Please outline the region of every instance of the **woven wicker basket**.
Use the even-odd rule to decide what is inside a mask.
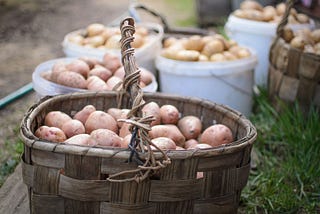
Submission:
[[[225,124],[230,127],[236,139],[232,144],[211,149],[176,151],[171,151],[167,153],[172,163],[160,171],[160,177],[156,179],[149,178],[140,183],[133,182],[113,183],[106,180],[109,174],[138,167],[135,163],[125,163],[131,153],[128,149],[96,148],[59,144],[43,141],[34,136],[34,132],[43,122],[45,115],[50,111],[57,109],[71,115],[88,104],[94,105],[97,109],[104,110],[116,106],[116,93],[110,92],[87,93],[60,95],[40,102],[32,107],[22,120],[21,133],[26,148],[23,157],[23,179],[29,188],[30,206],[31,213],[141,213],[236,213],[242,188],[246,185],[250,168],[250,153],[257,134],[253,125],[241,114],[221,105],[199,99],[168,95],[156,93],[143,95],[146,101],[156,101],[159,105],[171,104],[177,107],[183,115],[192,115],[199,116],[206,128],[214,122]],[[204,172],[204,178],[196,179],[197,172]],[[155,158],[162,158],[159,152]]]
[[[270,49],[269,60],[268,89],[269,96],[274,106],[277,110],[281,110],[281,102],[291,103],[298,101],[303,110],[307,111],[312,104],[320,108],[320,55],[304,52],[301,50],[292,47],[281,38],[284,26],[287,22],[287,16],[285,16],[277,28],[277,35]],[[292,6],[294,1],[289,1],[287,4],[288,11]]]
[[[133,20],[128,18],[121,27],[122,37],[123,63],[127,74],[123,84],[126,93],[114,92],[85,92],[72,94],[60,95],[41,100],[31,108],[24,117],[21,126],[21,133],[25,146],[22,164],[23,179],[29,190],[30,207],[31,213],[115,213],[119,214],[134,213],[209,213],[215,212],[224,213],[236,213],[242,188],[246,185],[250,168],[250,153],[257,134],[253,125],[241,114],[227,107],[199,99],[153,93],[143,94],[137,84],[138,76],[133,75],[140,73],[136,69],[132,50],[129,45],[132,40]],[[130,161],[133,149],[90,147],[54,143],[41,140],[34,135],[36,129],[41,126],[47,113],[57,110],[73,115],[88,104],[94,105],[96,109],[106,111],[112,107],[132,107],[132,112],[144,103],[136,101],[142,99],[145,103],[154,101],[160,105],[169,104],[176,106],[182,115],[193,115],[202,119],[203,129],[215,123],[225,124],[232,130],[235,141],[231,144],[209,149],[197,150],[174,151],[140,152],[139,157],[146,167],[155,171],[153,175],[145,173],[144,179],[130,180],[131,175],[123,174],[114,179],[115,174],[139,169],[137,163]],[[139,129],[140,139],[144,140],[143,144],[148,142],[148,134]],[[155,165],[145,165],[150,159],[162,167],[151,168]],[[203,173],[203,178],[197,178],[198,171]],[[138,118],[138,114],[128,119]],[[127,87],[127,82],[133,82]]]

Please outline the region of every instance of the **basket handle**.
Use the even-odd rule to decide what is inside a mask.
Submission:
[[[288,22],[288,18],[290,14],[290,11],[295,3],[295,0],[287,0],[286,3],[286,9],[284,14],[280,22],[277,27],[276,34],[277,32],[277,37],[281,37],[283,34],[284,28],[287,24]]]
[[[131,125],[130,131],[133,133],[130,141],[129,148],[131,151],[128,162],[131,162],[134,157],[138,165],[137,169],[131,170],[126,170],[109,176],[106,180],[113,182],[121,182],[136,181],[137,183],[141,182],[150,176],[156,171],[167,166],[171,162],[167,155],[162,150],[152,143],[148,133],[151,129],[150,123],[154,120],[154,116],[150,116],[140,117],[139,112],[145,103],[143,99],[143,92],[139,85],[140,77],[140,71],[137,66],[134,55],[134,49],[130,46],[134,39],[133,35],[135,31],[134,22],[134,18],[126,18],[120,23],[121,37],[120,41],[121,45],[122,62],[124,67],[125,73],[122,90],[117,94],[121,96],[118,100],[118,105],[122,103],[122,99],[124,95],[128,95],[129,97],[126,107],[130,109],[128,116],[127,114],[128,119],[119,119],[118,121],[127,123]],[[153,146],[163,154],[163,161],[156,160],[153,152],[150,146]],[[147,154],[145,160],[141,159],[137,150],[135,149],[138,147]],[[127,176],[131,174],[131,178]]]

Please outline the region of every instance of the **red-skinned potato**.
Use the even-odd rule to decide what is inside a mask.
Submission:
[[[88,73],[88,77],[93,76],[97,76],[104,81],[106,81],[112,76],[112,72],[108,69],[100,65],[95,65],[93,69],[91,69]]]
[[[128,135],[129,134],[131,134],[130,129],[129,131],[130,125],[129,123],[123,123],[119,131],[119,136],[123,138],[124,137]]]
[[[150,141],[160,149],[163,150],[174,150],[176,149],[176,145],[174,141],[171,139],[167,137],[158,137],[153,139]],[[151,145],[152,150],[156,150],[156,148],[152,146]]]
[[[201,144],[194,145],[188,148],[189,149],[203,149],[212,148],[212,146],[208,144],[200,143]]]
[[[88,146],[94,146],[96,145],[94,141],[89,142],[90,136],[89,134],[77,134],[79,135],[75,135],[69,138],[64,142],[67,144],[77,145]],[[90,143],[92,144],[89,144]]]
[[[118,56],[107,53],[103,56],[103,60],[102,60],[105,67],[107,68],[113,73],[119,68],[122,66],[121,63],[120,58],[119,60]]]
[[[101,62],[97,59],[89,57],[81,56],[83,57],[79,57],[79,60],[81,60],[88,64],[90,70],[93,69],[96,65],[100,65],[103,63]]]
[[[80,74],[72,71],[66,71],[62,72],[58,75],[57,80],[56,82],[59,84],[70,87],[77,88],[86,89],[87,87],[87,82],[85,78]]]
[[[121,147],[122,138],[121,138],[114,132],[108,129],[104,129],[100,128],[101,129],[97,129],[91,132],[89,141],[89,144],[93,144],[96,143],[96,145],[104,146],[109,147]]]
[[[177,146],[184,147],[185,142],[185,138],[180,131],[177,126],[169,124],[165,125],[156,125],[152,127],[151,131],[149,131],[149,135],[151,139],[157,138],[160,137],[167,137],[173,140]]]
[[[128,134],[127,136],[123,137],[123,139],[121,143],[121,148],[128,148],[128,144],[129,145],[131,140],[132,134]]]
[[[200,134],[202,130],[202,124],[199,118],[195,116],[189,115],[190,116],[185,116],[178,121],[178,128],[179,128],[181,132],[187,140],[192,139],[196,139]]]
[[[109,88],[105,82],[100,78],[97,76],[90,76],[87,80],[87,89],[93,91],[105,91],[109,90]]]
[[[164,124],[177,124],[177,123],[179,120],[180,116],[179,111],[175,106],[167,104],[160,107],[160,111],[161,123]]]
[[[156,102],[150,102],[143,106],[142,110],[143,116],[150,116],[150,115],[154,116],[155,120],[151,122],[151,126],[158,125],[161,123],[160,107],[159,106]]]
[[[185,150],[185,148],[178,146],[176,146],[176,150]]]
[[[193,139],[190,139],[186,141],[184,147],[186,149],[192,148],[199,144],[197,140]]]
[[[59,111],[51,111],[45,116],[44,125],[51,127],[56,127],[60,129],[62,128],[63,124],[72,119],[69,115],[63,112]]]
[[[96,111],[91,113],[87,119],[85,123],[85,125],[86,133],[90,133],[94,130],[99,129],[108,129],[116,133],[118,133],[118,127],[117,123],[113,117],[109,114],[103,111],[98,110]]]
[[[47,140],[53,142],[62,142],[66,140],[67,139],[66,136],[62,130],[56,127],[42,126],[41,126],[36,130],[35,135],[36,136],[41,139]]]
[[[57,82],[57,79],[60,73],[67,71],[66,64],[64,62],[60,61],[57,62],[53,65],[51,74],[50,79],[51,81],[56,82]]]
[[[74,119],[68,121],[62,125],[61,129],[65,134],[67,137],[68,138],[72,137],[72,136],[80,134],[84,134],[85,132],[85,128],[82,122],[78,120]]]
[[[148,70],[144,68],[140,68],[140,81],[144,83],[145,85],[149,85],[152,81],[153,77],[152,73]]]
[[[72,71],[80,74],[84,77],[86,78],[88,73],[89,73],[90,69],[89,65],[85,62],[84,61],[79,59],[76,59],[66,65],[66,69],[69,71]]]
[[[117,85],[117,87],[121,86],[119,85],[122,81],[123,80],[115,76],[111,76],[107,81],[106,83],[108,88],[108,90],[113,90],[118,89],[120,88],[115,88]]]
[[[208,144],[214,147],[217,146],[219,146],[225,144],[229,144],[233,142],[233,136],[231,131],[230,128],[222,124],[216,124],[214,125],[213,125],[204,130],[202,134],[200,139],[200,143]]]
[[[86,121],[89,116],[92,112],[96,111],[96,108],[92,105],[86,105],[84,108],[79,111],[74,115],[73,119],[76,119],[80,121],[81,121],[84,125]]]
[[[129,114],[130,109],[123,109],[113,108],[109,108],[107,111],[107,113],[114,117],[114,118],[117,122],[119,127],[121,127],[123,123],[123,122],[118,121],[118,119],[126,119],[127,117],[128,112]]]

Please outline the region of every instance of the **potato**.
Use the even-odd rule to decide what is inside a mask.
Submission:
[[[47,140],[53,142],[62,142],[66,140],[66,136],[62,130],[56,127],[51,127],[47,126],[43,125],[45,126],[41,126],[36,130],[35,135],[36,136],[41,139]]]
[[[178,39],[174,37],[169,37],[165,39],[163,43],[163,47],[166,48],[167,48],[177,43],[178,41]]]
[[[146,69],[141,67],[140,70],[140,81],[144,83],[145,85],[149,85],[152,82],[153,78],[153,74],[151,73],[152,72]]]
[[[237,58],[237,56],[236,56],[230,52],[229,51],[225,51],[222,53],[226,60],[230,60],[230,61],[238,59]]]
[[[215,124],[205,129],[202,134],[200,139],[200,143],[203,144],[208,144],[214,147],[217,146],[219,146],[225,144],[229,144],[233,142],[233,136],[231,130],[226,126],[222,124]]]
[[[99,128],[99,129],[94,130],[91,132],[90,137],[88,141],[88,144],[92,144],[109,147],[121,147],[122,138],[121,138],[114,132],[108,129]]]
[[[202,143],[198,143],[200,144],[194,145],[188,148],[189,149],[205,149],[212,148],[212,146],[207,144]]]
[[[185,49],[188,50],[194,50],[200,52],[203,48],[205,44],[201,37],[202,36],[196,35],[189,37],[186,43],[185,44]]]
[[[307,15],[300,13],[296,15],[296,18],[299,23],[304,24],[309,23],[309,17]]]
[[[284,27],[284,28],[283,32],[282,37],[286,42],[290,43],[290,41],[294,38],[294,34],[291,28],[287,27]]]
[[[202,125],[201,121],[198,117],[190,115],[189,116],[185,116],[179,120],[178,124],[178,128],[179,128],[181,132],[187,140],[192,139],[196,139],[200,134],[202,130]]]
[[[121,39],[121,35],[116,34],[111,36],[110,36],[106,42],[105,43],[105,47],[109,49],[119,49],[121,48],[120,39]]]
[[[116,133],[118,133],[118,127],[117,123],[113,117],[109,114],[103,111],[99,110],[96,111],[91,113],[87,119],[85,123],[85,125],[86,133],[90,134],[93,130],[100,129],[108,129]]]
[[[87,33],[89,37],[95,36],[101,34],[102,34],[105,29],[105,26],[103,24],[97,23],[93,23],[89,25],[88,25],[86,29]]]
[[[104,81],[106,81],[112,76],[112,72],[108,69],[100,65],[95,65],[95,67],[88,72],[88,77],[93,76],[97,76]]]
[[[178,121],[180,117],[180,115],[179,111],[175,106],[167,104],[160,107],[160,111],[161,123],[164,124],[177,124]]]
[[[131,140],[132,134],[129,134],[124,137],[123,138],[121,142],[121,146],[119,147],[124,148],[129,148],[129,145]]]
[[[67,71],[66,64],[64,62],[60,61],[59,61],[55,63],[52,68],[51,77],[50,76],[51,81],[56,82],[57,82],[57,79],[60,73]]]
[[[76,59],[71,62],[67,64],[66,63],[66,68],[68,71],[72,71],[80,74],[84,77],[86,78],[90,70],[90,68],[88,64],[82,60],[78,59]]]
[[[241,59],[244,58],[250,57],[251,55],[250,51],[248,49],[244,48],[240,48],[236,54],[237,57]]]
[[[212,55],[211,54],[210,61],[215,62],[220,62],[227,61],[227,58],[223,55],[225,54],[220,53],[216,53]]]
[[[135,41],[131,42],[131,47],[134,48],[139,48],[143,46],[145,42],[144,37],[138,34],[135,34],[134,36],[134,40]]]
[[[176,150],[185,150],[185,148],[178,146],[176,146]]]
[[[96,108],[92,105],[86,105],[85,107],[76,113],[73,117],[73,119],[76,119],[80,121],[81,121],[84,125],[86,121],[89,116],[92,112],[96,111]]]
[[[97,59],[89,57],[82,56],[84,57],[79,57],[78,59],[83,61],[88,65],[90,70],[92,69],[97,65],[101,65],[101,62]]]
[[[281,16],[285,13],[286,8],[286,4],[284,3],[280,3],[276,5],[276,10],[278,15]]]
[[[87,80],[87,89],[93,91],[105,91],[109,90],[109,88],[107,84],[100,78],[97,76],[90,76]]]
[[[269,22],[269,21],[273,20],[273,18],[277,15],[277,11],[276,11],[275,7],[271,6],[267,6],[263,8],[262,17],[263,15],[263,21]]]
[[[104,45],[105,41],[104,37],[101,35],[95,35],[97,36],[88,37],[83,40],[83,44],[85,45],[89,45],[88,44],[95,48],[99,47],[100,46]]]
[[[206,44],[205,45],[201,53],[202,54],[207,56],[208,57],[209,57],[214,54],[216,53],[220,53],[224,51],[224,45],[219,39],[215,39]]]
[[[151,139],[157,138],[160,137],[167,137],[173,140],[177,146],[184,147],[185,142],[185,138],[178,128],[177,126],[169,124],[165,125],[156,125],[152,127],[151,131],[149,131],[149,135]]]
[[[129,114],[130,109],[123,109],[113,108],[109,108],[107,111],[108,115],[109,114],[116,120],[119,127],[121,127],[123,123],[124,122],[117,121],[119,119],[126,119],[127,117],[128,112]]]
[[[176,145],[174,141],[171,139],[167,137],[159,137],[152,139],[151,142],[156,145],[159,149],[164,150],[174,150],[176,149]],[[156,148],[152,146],[151,145],[152,150],[156,150]]]
[[[144,37],[148,36],[149,33],[147,28],[142,26],[136,26],[135,33],[135,34],[139,34],[140,36]]]
[[[152,115],[155,119],[155,120],[151,122],[151,126],[158,125],[162,122],[161,121],[160,108],[158,104],[154,102],[150,102],[145,105],[144,105],[142,109],[141,109],[143,116],[148,116]]]
[[[63,124],[73,119],[69,116],[69,115],[63,112],[59,111],[51,111],[47,114],[46,115],[44,121],[44,125],[51,127],[56,127],[60,129],[62,128]]]
[[[62,85],[75,88],[86,89],[87,87],[87,82],[85,78],[80,74],[75,72],[70,71],[66,71],[61,73],[60,73],[57,78],[57,83]]]
[[[255,10],[262,11],[263,9],[262,5],[259,3],[255,1],[251,0],[247,0],[243,1],[240,5],[240,9],[245,10],[249,10],[247,9],[251,10],[253,9]]]
[[[199,57],[199,61],[204,62],[210,61],[209,60],[209,59],[206,55],[200,54]]]
[[[303,50],[306,43],[303,37],[299,36],[294,37],[291,41],[290,44],[290,45],[295,48]]]
[[[197,145],[199,144],[197,140],[194,139],[190,139],[186,141],[185,144],[184,148],[186,149],[193,148]]]
[[[129,129],[131,125],[128,123],[123,123],[119,131],[119,136],[123,138],[128,135],[132,133],[131,132],[130,129]]]
[[[177,60],[186,61],[198,61],[200,54],[198,51],[190,50],[181,50],[177,52],[176,57]]]
[[[79,135],[75,135],[71,137],[64,142],[67,144],[77,145],[90,146],[95,146],[96,144],[97,143],[93,141],[89,142],[90,136],[89,134],[77,134]],[[89,144],[90,143],[92,144]]]
[[[196,178],[199,179],[203,178],[204,176],[203,172],[197,172]]]
[[[106,83],[109,91],[110,90],[120,89],[119,87],[121,86],[119,85],[122,81],[122,79],[119,79],[121,78],[115,76],[111,76],[107,81]],[[117,86],[119,88],[114,88]]]
[[[315,29],[317,30],[313,30],[310,35],[313,41],[316,43],[320,42],[320,29]]]
[[[74,119],[72,119],[63,124],[61,128],[63,132],[64,132],[67,137],[68,138],[72,137],[72,136],[80,134],[84,134],[85,132],[85,128],[82,122],[78,120]]]
[[[246,18],[251,20],[258,21],[263,21],[264,17],[262,12],[257,10],[246,10],[245,12],[244,10]]]
[[[74,34],[69,36],[68,35],[68,40],[72,43],[79,45],[83,45],[83,43],[84,37],[78,34]]]
[[[107,53],[103,56],[103,57],[102,61],[105,67],[111,71],[113,73],[119,68],[122,66],[120,59],[119,60],[118,56]]]

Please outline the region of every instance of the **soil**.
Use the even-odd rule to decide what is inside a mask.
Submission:
[[[0,71],[1,75],[0,82],[0,99],[13,92],[32,81],[32,73],[37,65],[45,61],[56,58],[65,57],[61,45],[63,38],[68,32],[85,27],[89,24],[96,22],[107,24],[118,19],[122,16],[127,13],[129,4],[134,1],[124,0],[117,0],[116,4],[112,1],[90,0],[92,1],[80,0],[69,0],[71,1],[57,0],[53,1],[47,0],[26,0],[22,1],[16,0],[0,0]],[[37,101],[36,93],[33,91],[19,98],[0,109],[0,151],[2,150],[0,162],[6,159],[4,143],[14,143],[18,141],[19,137],[19,127],[24,114],[32,104]],[[157,11],[166,17],[170,24],[174,24],[176,18],[183,18],[183,11],[179,13],[169,6],[163,1],[141,0],[139,2]],[[150,21],[155,21],[152,17]]]

